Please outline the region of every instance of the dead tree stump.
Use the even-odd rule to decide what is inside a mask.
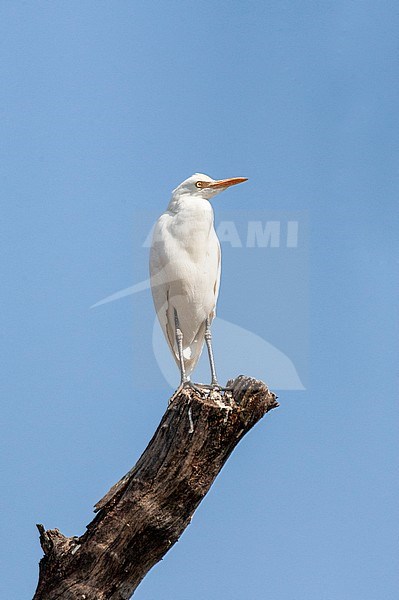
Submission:
[[[145,575],[177,541],[189,523],[195,510],[207,492],[232,451],[242,437],[270,410],[278,406],[275,396],[264,383],[244,376],[227,383],[232,392],[198,392],[188,387],[174,395],[153,437],[137,463],[96,505],[97,514],[82,536],[67,538],[56,529],[46,531],[42,525],[38,525],[44,556],[40,562],[39,583],[33,600],[124,600],[130,598]]]

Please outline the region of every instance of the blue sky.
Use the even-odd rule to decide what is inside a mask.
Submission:
[[[147,248],[142,246],[154,217],[165,209],[171,189],[197,170],[215,177],[246,176],[250,181],[218,197],[214,204],[217,223],[232,221],[244,239],[248,220],[299,222],[298,248],[237,248],[223,244],[223,277],[215,332],[218,364],[232,376],[238,375],[237,357],[243,342],[233,326],[260,337],[257,361],[269,343],[290,358],[306,389],[278,391],[281,404],[240,443],[179,542],[141,584],[135,596],[139,600],[202,598],[300,600],[391,600],[397,595],[397,376],[397,364],[398,98],[397,34],[399,10],[396,2],[258,2],[15,2],[3,0],[0,7],[1,59],[2,335],[2,564],[1,597],[20,600],[33,596],[41,552],[34,524],[39,521],[68,535],[80,535],[92,517],[91,507],[138,458],[163,414],[171,388],[160,370],[152,342],[154,314],[149,290],[91,309],[97,301],[147,278]],[[276,362],[266,356],[255,367],[268,383]],[[244,368],[249,376],[252,358]]]

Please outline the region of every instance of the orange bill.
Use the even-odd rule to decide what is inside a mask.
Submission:
[[[214,183],[210,183],[208,187],[215,188],[225,188],[244,182],[248,180],[248,178],[242,177],[235,177],[237,178],[232,178],[220,180],[215,181]]]

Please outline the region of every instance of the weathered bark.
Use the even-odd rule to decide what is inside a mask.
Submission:
[[[275,395],[260,381],[241,376],[227,384],[232,388],[231,392],[198,392],[190,388],[184,389],[174,396],[147,448],[131,471],[116,484],[95,507],[98,513],[81,537],[66,538],[57,529],[46,531],[40,524],[40,542],[45,555],[40,562],[39,584],[33,600],[117,600],[128,599],[146,574],[165,554],[181,535],[189,523],[195,510],[205,495],[230,454],[241,438],[267,412],[278,405]]]

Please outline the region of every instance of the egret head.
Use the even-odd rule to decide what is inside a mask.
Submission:
[[[215,180],[207,175],[199,173],[196,173],[181,183],[177,188],[173,190],[173,197],[177,198],[184,195],[189,195],[208,200],[217,194],[223,191],[233,185],[247,181],[247,178],[240,177],[220,180]]]

